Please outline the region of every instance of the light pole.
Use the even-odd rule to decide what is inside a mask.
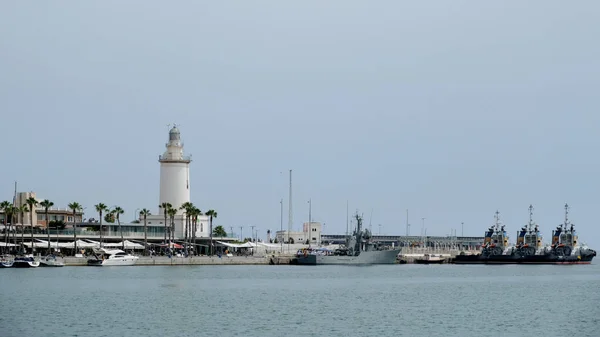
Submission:
[[[308,202],[309,206],[309,212],[308,223],[308,227],[309,233],[308,231],[309,248],[311,247],[312,235],[312,230],[311,213],[311,207],[312,205],[311,200],[310,198]]]
[[[234,234],[233,231],[233,226],[230,226],[231,235],[232,239]]]
[[[425,241],[425,234],[426,236],[425,227],[425,219],[427,218],[423,217],[422,218],[422,228],[421,233],[424,246],[426,244]]]
[[[243,242],[243,226],[240,226],[240,242]]]
[[[256,226],[252,225],[250,226],[251,228],[251,242],[252,242],[254,235],[254,227]],[[252,254],[253,256],[257,247],[257,245],[255,241],[253,250]]]
[[[281,253],[283,253],[283,199],[281,199],[280,202],[280,232],[282,237],[281,242]]]
[[[464,237],[464,222],[461,222],[461,237]]]

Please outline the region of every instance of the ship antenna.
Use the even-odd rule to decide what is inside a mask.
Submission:
[[[565,231],[567,229],[568,221],[568,217],[569,207],[567,203],[565,203],[565,218],[564,227]]]
[[[497,231],[499,226],[500,220],[499,211],[497,210],[495,214],[495,218],[496,222],[495,224],[496,228]]]
[[[534,209],[532,205],[530,203],[529,210],[529,214],[530,218],[529,223],[530,230],[531,230],[531,226],[533,226],[533,221],[532,219],[533,215],[533,211]]]

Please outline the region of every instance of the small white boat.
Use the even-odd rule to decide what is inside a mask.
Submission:
[[[0,268],[8,268],[13,267],[14,258],[10,255],[3,255],[1,256],[0,257]]]
[[[40,266],[40,261],[36,259],[32,256],[19,256],[15,258],[13,262],[13,267],[16,268],[35,268]]]
[[[95,255],[93,258],[88,259],[87,264],[90,266],[130,266],[135,265],[139,257],[129,254],[121,250],[117,249],[99,249],[94,251]]]
[[[40,260],[40,265],[43,267],[62,267],[65,265],[63,260],[62,259],[58,259],[55,255],[48,255],[46,256]]]

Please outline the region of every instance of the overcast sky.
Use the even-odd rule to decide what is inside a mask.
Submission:
[[[217,224],[233,227],[256,225],[262,233],[280,228],[280,198],[284,199],[284,229],[288,218],[288,169],[294,172],[293,198],[294,230],[308,219],[308,198],[312,199],[313,220],[325,222],[325,233],[345,233],[347,199],[352,213],[358,209],[378,234],[405,234],[405,209],[410,209],[411,234],[420,234],[423,216],[428,235],[449,235],[451,228],[481,237],[498,209],[513,241],[517,230],[528,221],[528,205],[533,204],[547,244],[553,228],[564,220],[564,202],[571,204],[571,216],[583,240],[600,250],[600,228],[598,224],[600,120],[600,4],[596,1],[388,1],[321,1],[158,1],[0,2],[0,61],[1,161],[0,199],[11,200],[15,180],[20,191],[32,191],[62,207],[75,200],[87,207],[86,217],[94,217],[93,205],[99,202],[124,207],[128,220],[139,207],[158,213],[159,173],[158,157],[164,150],[170,123],[179,123],[186,152],[191,155],[191,201],[202,210],[218,210]]]

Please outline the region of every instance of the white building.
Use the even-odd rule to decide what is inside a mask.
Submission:
[[[159,205],[165,203],[169,203],[178,210],[177,214],[174,221],[175,233],[175,237],[180,239],[184,237],[185,216],[184,211],[180,209],[181,205],[191,200],[190,185],[190,172],[189,168],[191,161],[191,156],[184,155],[184,145],[181,141],[181,136],[179,130],[175,125],[169,132],[169,139],[166,144],[166,148],[163,154],[159,156],[160,170],[159,201]],[[197,231],[195,236],[200,237],[210,237],[209,218],[203,215],[198,217]],[[164,210],[160,207],[156,215],[151,215],[147,217],[147,221],[152,224],[160,224],[164,225]]]
[[[287,230],[281,231],[277,231],[275,236],[278,242],[288,243],[288,238],[296,244],[302,244],[306,242],[310,237],[310,243],[313,245],[321,245],[321,241],[322,225],[320,222],[313,222],[308,223],[308,222],[303,223],[303,231],[299,232],[292,231],[288,232]]]

